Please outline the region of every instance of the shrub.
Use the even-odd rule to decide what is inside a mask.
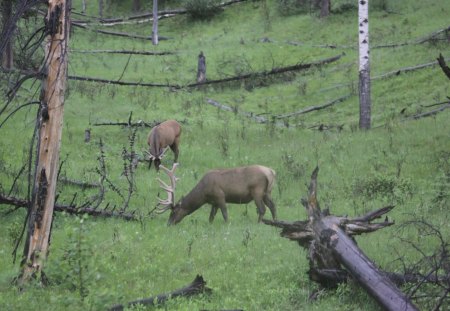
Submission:
[[[185,6],[188,14],[192,19],[199,20],[205,20],[210,19],[223,10],[218,6],[219,2],[216,0],[187,0]]]
[[[413,195],[413,188],[412,184],[409,180],[380,174],[376,174],[365,179],[356,179],[353,188],[353,194],[361,196],[370,199],[375,199],[377,198],[386,199],[394,203],[402,203]]]

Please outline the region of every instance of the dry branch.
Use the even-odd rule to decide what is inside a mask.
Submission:
[[[344,101],[352,96],[353,95],[350,94],[346,95],[331,101],[325,104],[318,106],[313,106],[297,111],[291,113],[283,114],[275,116],[276,119],[280,119],[287,118],[298,115],[327,108],[336,104],[340,103]]]
[[[426,112],[414,115],[408,118],[402,120],[402,121],[415,120],[420,119],[426,117],[433,116],[440,112],[444,111],[445,109],[450,108],[450,103],[449,101],[446,105],[442,106],[439,108]]]
[[[243,80],[251,78],[255,78],[262,77],[294,71],[308,69],[315,66],[321,66],[339,60],[342,56],[342,54],[336,56],[320,60],[315,62],[309,63],[301,63],[294,65],[284,67],[280,67],[271,69],[272,70],[244,74],[227,78],[214,80],[208,80],[204,82],[200,83],[194,83],[186,85],[186,87],[198,87],[198,86],[215,84],[224,83]]]
[[[65,212],[69,214],[76,215],[80,215],[85,214],[93,216],[121,218],[127,220],[137,220],[140,218],[133,213],[126,213],[119,211],[100,209],[85,206],[79,207],[73,204],[69,204],[67,205],[55,203],[54,207],[54,211],[61,212]],[[4,196],[0,194],[0,204],[15,206],[17,208],[28,208],[29,204],[29,201],[24,199],[14,197]]]
[[[153,40],[151,36],[144,36],[136,34],[132,34],[128,33],[113,31],[109,31],[98,29],[91,28],[82,24],[72,22],[72,25],[76,27],[84,29],[103,34],[112,35],[121,37],[125,37],[135,39],[149,40],[149,41]],[[162,40],[168,40],[171,38],[160,36],[159,39]]]
[[[133,301],[128,303],[124,305],[120,304],[114,306],[109,309],[109,311],[120,311],[130,307],[139,305],[150,306],[154,306],[162,304],[168,300],[173,298],[180,297],[189,297],[194,295],[206,293],[210,293],[212,290],[206,286],[206,282],[201,275],[197,275],[193,282],[182,288],[176,290],[172,292],[162,294],[148,298]]]
[[[440,66],[445,75],[450,79],[450,69],[447,65],[443,56],[441,53],[437,59],[438,63]]]
[[[74,76],[69,75],[67,79],[94,82],[127,86],[161,87],[174,89],[191,88],[207,85],[224,83],[248,79],[268,76],[293,71],[307,69],[315,66],[319,66],[334,62],[340,59],[343,55],[339,55],[334,57],[329,58],[310,63],[300,64],[284,67],[274,68],[271,70],[245,74],[217,80],[210,80],[200,83],[193,83],[185,85],[171,84],[148,83],[142,82],[129,82],[90,77]]]
[[[176,54],[174,52],[166,51],[159,52],[153,51],[144,51],[124,50],[81,50],[71,49],[70,52],[73,53],[81,53],[86,54],[90,53],[94,54],[95,53],[116,54],[123,54],[142,55],[161,56],[168,55],[172,55]]]

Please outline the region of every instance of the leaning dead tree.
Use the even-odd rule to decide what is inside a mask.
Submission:
[[[300,246],[308,250],[309,267],[309,278],[325,287],[335,287],[339,283],[343,281],[343,277],[349,273],[385,310],[418,310],[406,295],[400,291],[384,272],[379,269],[358,247],[352,236],[375,231],[393,225],[393,222],[387,220],[377,223],[371,222],[390,211],[393,207],[386,207],[356,218],[340,217],[331,215],[328,210],[321,210],[317,199],[317,184],[318,166],[312,174],[309,189],[308,198],[301,200],[308,213],[308,220],[304,221],[289,222],[264,220],[266,224],[282,228],[282,236],[298,242]]]

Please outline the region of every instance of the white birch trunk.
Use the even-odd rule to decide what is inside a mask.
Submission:
[[[359,127],[362,129],[369,129],[371,126],[371,111],[370,88],[370,68],[369,55],[370,51],[369,46],[369,0],[359,0],[358,12],[359,22],[359,92],[360,112]]]
[[[158,45],[158,0],[153,0],[153,20],[152,37],[152,41],[153,45]]]

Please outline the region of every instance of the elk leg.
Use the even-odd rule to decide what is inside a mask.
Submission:
[[[273,220],[276,220],[277,218],[276,212],[276,208],[274,203],[270,197],[270,196],[266,194],[263,198],[264,203],[268,206],[272,215]]]
[[[177,162],[179,153],[179,147],[178,149],[179,142],[179,138],[177,137],[172,145],[170,145],[170,147],[174,154],[174,162]]]
[[[221,210],[221,212],[223,216],[225,222],[228,222],[228,215],[226,205],[225,203],[221,203],[219,206]]]
[[[257,207],[258,217],[258,221],[259,223],[263,221],[262,220],[266,210],[266,208],[263,202],[263,200],[256,200],[255,198],[255,203]]]
[[[218,208],[218,206],[214,205],[212,205],[211,208],[210,216],[209,218],[209,222],[212,223],[217,212]]]

